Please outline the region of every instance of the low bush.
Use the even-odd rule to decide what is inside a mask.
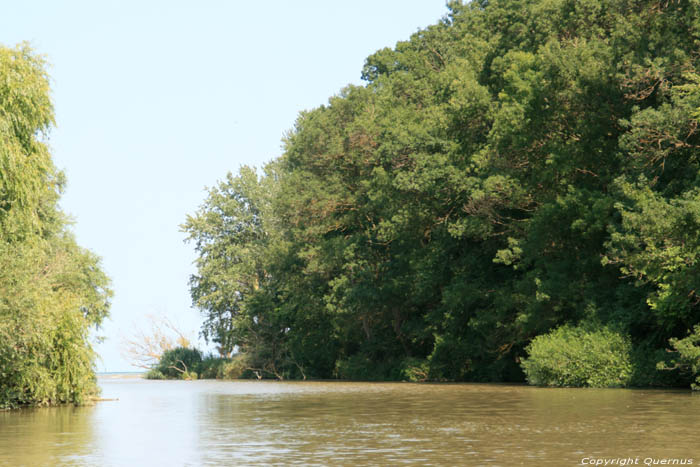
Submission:
[[[166,379],[162,372],[156,369],[150,369],[144,376],[145,379],[154,380],[161,380]]]
[[[430,365],[428,361],[424,359],[412,358],[409,357],[402,360],[400,365],[401,379],[405,381],[416,382],[423,382],[429,380]]]
[[[201,352],[195,348],[177,347],[163,353],[159,362],[155,369],[163,374],[165,378],[172,379],[180,379],[186,374],[197,374],[202,360]]]
[[[562,326],[547,334],[536,337],[526,349],[529,355],[521,364],[529,383],[535,385],[578,387],[617,387],[629,385],[632,376],[631,343],[628,337],[605,327],[593,328],[582,326],[577,327]]]

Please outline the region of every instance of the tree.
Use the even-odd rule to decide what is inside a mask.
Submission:
[[[611,1],[450,1],[448,14],[442,21],[368,57],[362,72],[366,85],[346,87],[326,105],[300,114],[292,131],[284,138],[284,154],[274,163],[274,177],[265,178],[266,194],[261,224],[250,223],[251,193],[240,180],[229,182],[225,208],[212,193],[196,224],[200,271],[192,293],[212,318],[207,327],[223,329],[239,345],[246,343],[291,375],[292,359],[312,374],[378,379],[401,378],[417,367],[422,379],[524,381],[521,365],[534,339],[560,329],[587,329],[604,350],[619,335],[629,339],[632,372],[624,384],[656,371],[653,363],[635,358],[646,348],[650,356],[685,337],[698,322],[697,274],[700,93],[698,89],[700,10],[694,2]],[[249,272],[255,262],[264,273],[252,288]],[[213,238],[203,226],[220,226]]]
[[[89,328],[100,324],[108,315],[111,293],[109,280],[100,267],[99,258],[76,244],[65,215],[58,209],[57,203],[64,177],[53,165],[45,139],[54,120],[44,60],[33,53],[27,45],[21,45],[13,49],[0,47],[0,408],[29,404],[82,403],[97,390],[94,373],[94,354],[89,341]]]
[[[195,262],[198,272],[190,278],[190,289],[194,305],[204,312],[205,320],[202,330],[203,338],[218,343],[221,356],[229,356],[236,346],[241,344],[241,323],[246,321],[245,308],[246,299],[257,291],[268,278],[265,266],[270,237],[266,214],[270,204],[269,178],[263,177],[259,178],[254,169],[244,166],[237,177],[228,173],[226,180],[210,190],[207,200],[194,216],[189,216],[181,229],[188,234],[187,241],[193,241],[199,257]]]
[[[191,346],[190,340],[184,332],[169,319],[165,316],[158,316],[150,314],[146,316],[149,325],[147,330],[140,329],[135,331],[132,335],[123,338],[123,355],[131,361],[132,365],[146,369],[151,369],[155,367],[162,358],[165,352],[178,347],[187,348]]]

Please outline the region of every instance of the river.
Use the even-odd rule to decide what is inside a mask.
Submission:
[[[402,465],[594,465],[595,460],[636,459],[638,465],[677,465],[700,464],[700,395],[685,391],[647,390],[551,389],[514,385],[320,382],[213,381],[149,381],[136,378],[100,378],[103,398],[118,398],[87,407],[67,407],[0,412],[0,465],[176,466],[181,465]],[[677,464],[662,464],[661,460],[676,460]]]

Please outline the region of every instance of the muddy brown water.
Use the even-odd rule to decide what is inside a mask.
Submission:
[[[607,460],[609,465],[700,465],[700,395],[689,391],[645,390],[548,389],[514,385],[233,381],[148,381],[136,378],[100,378],[103,398],[112,399],[87,407],[67,407],[0,412],[0,465],[87,465],[91,466],[260,465],[550,465],[563,466],[590,465]]]

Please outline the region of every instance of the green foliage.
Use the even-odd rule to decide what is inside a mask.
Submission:
[[[688,372],[682,371],[659,371],[663,368],[670,368],[674,366],[673,361],[674,356],[668,349],[662,348],[657,348],[654,343],[649,343],[643,341],[634,347],[631,354],[633,373],[629,385],[633,387],[689,387],[693,379]]]
[[[222,379],[238,379],[246,377],[244,376],[253,377],[250,373],[249,366],[246,355],[242,354],[237,354],[229,360],[225,362],[222,368]]]
[[[401,363],[401,379],[405,381],[416,382],[426,382],[429,378],[429,373],[430,369],[429,362],[426,360],[414,358],[406,358]]]
[[[186,371],[181,374],[181,379],[189,381],[196,380],[198,379],[198,373],[194,371]]]
[[[658,366],[659,370],[678,370],[689,375],[694,381],[691,385],[692,389],[696,390],[700,390],[700,326],[695,326],[692,332],[682,339],[674,338],[670,339],[670,344],[677,355],[669,363],[659,362]]]
[[[46,144],[43,140],[54,121],[53,107],[50,99],[49,82],[44,59],[32,52],[28,45],[23,44],[15,48],[0,47],[0,138],[0,231],[6,241],[22,240],[33,234],[39,234],[54,227],[59,214],[55,206],[63,179],[63,175],[56,171]]]
[[[335,378],[346,380],[369,381],[376,381],[397,380],[401,380],[401,370],[397,362],[393,361],[388,361],[381,362],[373,361],[361,354],[357,354],[346,359],[339,360],[336,365],[336,369]]]
[[[156,369],[152,369],[145,373],[144,378],[150,380],[162,380],[166,379],[166,376],[160,371]]]
[[[336,365],[336,372],[334,376],[339,379],[349,380],[372,381],[398,381],[421,382],[430,380],[430,366],[428,360],[409,357],[400,360],[376,361],[372,361],[366,356],[361,354],[357,354],[345,359],[339,360]]]
[[[99,258],[77,245],[57,204],[64,175],[56,170],[44,139],[54,120],[44,60],[34,54],[25,44],[13,49],[0,47],[0,408],[65,403],[83,404],[97,389],[93,366],[95,357],[89,341],[89,326],[99,325],[108,314],[111,294],[109,280],[100,268]]]
[[[590,329],[583,327],[562,326],[547,334],[534,338],[527,348],[528,356],[521,364],[530,384],[553,386],[619,387],[628,385],[632,376],[631,343],[628,337],[604,327],[599,329]]]
[[[561,384],[680,384],[676,373],[657,371],[651,359],[662,357],[670,339],[678,339],[699,322],[700,182],[700,56],[696,53],[700,34],[700,8],[694,2],[608,1],[495,0],[486,2],[450,2],[444,20],[368,57],[362,72],[366,85],[345,87],[324,106],[300,114],[292,131],[284,139],[284,154],[259,174],[247,167],[220,183],[183,227],[200,256],[191,283],[192,300],[205,316],[204,336],[220,344],[224,356],[239,348],[253,370],[268,377],[289,378],[425,379],[441,380],[516,381],[525,378],[519,364],[531,342],[568,341],[564,334],[582,332],[596,351],[577,350],[594,366],[607,360],[610,345],[621,345],[610,329],[619,330],[628,352],[618,376],[578,376]],[[602,323],[599,331],[575,331],[582,322]]]
[[[224,379],[224,370],[226,366],[231,360],[227,358],[216,357],[212,355],[208,355],[203,358],[198,367],[198,375],[200,379]]]
[[[197,373],[199,372],[202,361],[202,356],[200,351],[194,348],[176,347],[176,348],[165,351],[160,360],[154,369],[168,379],[197,379]]]
[[[253,169],[244,166],[236,178],[229,173],[226,180],[210,190],[208,199],[194,216],[189,216],[182,228],[188,235],[188,240],[194,242],[196,250],[200,255],[196,263],[199,272],[190,279],[190,286],[194,305],[206,312],[202,332],[204,337],[218,344],[222,354],[229,355],[238,343],[236,332],[240,327],[238,322],[246,320],[243,306],[248,296],[252,295],[266,279],[264,260],[269,238],[264,220],[270,194],[265,191],[265,178],[260,180]]]
[[[211,355],[206,355],[203,359],[200,350],[189,348],[178,347],[164,353],[157,365],[145,374],[145,379],[182,379],[186,380],[207,379],[236,379],[255,376],[249,370],[248,362],[244,355],[238,354],[231,358],[224,358]]]
[[[654,318],[660,329],[672,332],[679,332],[697,322],[698,303],[700,299],[700,270],[697,266],[700,262],[700,191],[696,187],[667,200],[662,194],[655,192],[645,178],[640,178],[636,185],[618,179],[617,184],[622,193],[622,200],[616,205],[621,215],[621,222],[610,237],[608,260],[620,265],[620,271],[635,280],[636,285],[645,287],[648,291],[646,302],[649,306],[649,312]]]

